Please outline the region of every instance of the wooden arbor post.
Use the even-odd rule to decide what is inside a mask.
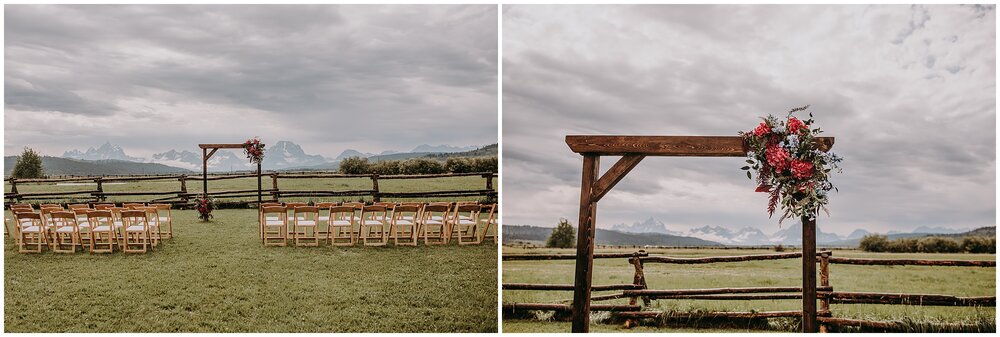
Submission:
[[[199,144],[199,146],[203,151],[203,198],[208,199],[207,178],[207,161],[220,149],[242,149],[246,146],[243,144]],[[262,193],[261,170],[261,163],[257,163],[257,176],[258,198],[258,208],[262,201]],[[211,151],[207,150],[211,149]]]
[[[568,135],[565,140],[571,150],[583,156],[583,165],[574,291],[572,333],[589,332],[591,288],[597,203],[607,193],[646,156],[719,157],[744,157],[747,151],[742,138],[737,136],[592,136]],[[803,219],[803,332],[816,332],[816,273],[815,220]],[[600,175],[599,165],[601,156],[622,156],[604,175]],[[834,137],[818,138],[820,150],[827,151],[833,146]]]

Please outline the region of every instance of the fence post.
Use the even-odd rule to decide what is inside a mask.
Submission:
[[[633,284],[642,286],[642,289],[647,289],[646,281],[644,277],[643,264],[639,256],[642,251],[638,251],[634,253],[629,262],[634,266],[635,270]],[[637,297],[634,296],[630,298],[629,305],[635,305],[637,302]],[[642,297],[644,305],[649,306],[649,301],[648,297]]]
[[[185,202],[183,203],[187,203],[189,198],[187,193],[186,180],[186,176],[181,175],[178,179],[180,183],[180,193],[179,197]]]
[[[104,196],[103,192],[103,178],[99,177],[94,179],[97,187],[97,196],[96,201],[98,202],[102,202],[106,200],[106,196]]]
[[[378,178],[378,174],[373,174],[372,173],[371,178],[373,185],[373,202],[380,202]]]
[[[486,180],[486,189],[489,190],[493,190],[493,179],[492,174],[484,174],[483,176]]]
[[[273,191],[271,193],[273,197],[273,201],[275,202],[279,202],[278,194],[278,180],[279,174],[276,172],[271,174],[272,182],[272,187]]]
[[[11,192],[14,196],[14,203],[18,203],[20,198],[19,199],[16,183],[17,179],[13,178],[10,179],[11,188]]]

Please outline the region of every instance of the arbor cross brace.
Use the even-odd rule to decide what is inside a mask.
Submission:
[[[583,155],[583,166],[574,288],[572,333],[589,332],[590,310],[597,202],[619,182],[646,156],[727,157],[744,157],[748,149],[741,136],[620,136],[598,135],[566,135],[566,142],[572,151]],[[803,332],[817,332],[816,309],[816,221],[803,217],[802,246],[803,295],[802,324]],[[600,175],[599,164],[601,156],[622,156],[604,175]],[[818,147],[823,151],[828,151],[834,144],[834,137],[820,137]]]

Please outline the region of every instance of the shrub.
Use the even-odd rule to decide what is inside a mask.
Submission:
[[[980,237],[966,237],[962,239],[961,250],[970,253],[986,253],[995,254],[996,250],[996,238]]]
[[[917,245],[917,251],[927,253],[954,253],[961,252],[961,247],[958,242],[948,238],[940,237],[926,237],[918,240]]]
[[[466,173],[475,171],[473,163],[469,158],[463,158],[453,157],[447,159],[445,165],[447,171],[453,173]]]
[[[17,157],[15,164],[12,170],[12,177],[17,178],[40,178],[44,176],[43,166],[41,157],[32,149],[25,147],[21,155]]]
[[[859,248],[864,251],[871,252],[885,252],[888,250],[889,242],[886,236],[880,235],[874,234],[876,235],[865,235],[860,241]]]
[[[401,169],[399,161],[391,160],[393,161],[383,161],[377,162],[373,164],[369,164],[369,172],[367,173],[372,173],[380,175],[395,175],[400,174]]]
[[[471,165],[475,167],[471,171],[478,172],[491,172],[495,173],[498,172],[498,161],[497,157],[483,157],[479,158],[474,158]]]
[[[370,165],[367,158],[355,156],[356,157],[350,157],[342,160],[339,166],[339,172],[343,174],[366,174],[370,172]]]
[[[559,248],[571,248],[575,246],[576,232],[573,226],[564,218],[560,218],[559,224],[557,226],[552,232],[546,242],[546,247]]]
[[[429,159],[421,158],[413,158],[402,162],[401,167],[402,174],[434,174],[445,173],[445,167],[441,162]]]

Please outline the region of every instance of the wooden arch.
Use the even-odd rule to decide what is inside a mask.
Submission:
[[[583,165],[579,222],[572,316],[572,333],[589,332],[590,306],[597,202],[619,182],[646,156],[719,157],[744,157],[748,151],[741,136],[644,136],[568,135],[565,140],[571,150],[583,156]],[[816,225],[815,220],[802,217],[802,225],[803,318],[802,323],[803,332],[816,332]],[[622,156],[604,175],[600,175],[599,165],[601,156]],[[819,147],[823,151],[828,151],[834,144],[834,137],[821,137]]]
[[[220,149],[244,149],[245,145],[241,143],[239,144],[199,144],[199,148],[201,148],[203,152],[203,198],[208,199],[208,192],[207,162],[210,158],[213,155]],[[257,162],[257,180],[258,208],[262,201],[261,162]]]

